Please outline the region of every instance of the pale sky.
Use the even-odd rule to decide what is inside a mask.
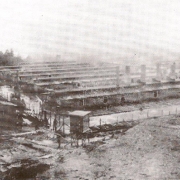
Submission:
[[[4,51],[12,48],[17,53],[25,57],[29,54],[36,54],[45,53],[53,55],[66,53],[97,54],[104,54],[123,55],[132,50],[135,52],[140,52],[149,51],[153,53],[162,49],[174,52],[179,52],[180,42],[180,0],[0,0],[0,22],[1,26],[0,31],[0,51]]]

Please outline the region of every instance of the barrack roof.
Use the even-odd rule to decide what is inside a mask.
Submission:
[[[83,117],[91,113],[91,111],[88,111],[76,110],[77,111],[69,112],[70,117],[71,116],[78,116]]]

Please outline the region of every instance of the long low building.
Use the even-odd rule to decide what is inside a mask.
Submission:
[[[128,103],[141,102],[147,100],[154,100],[158,99],[161,100],[165,98],[180,98],[180,85],[174,84],[159,85],[157,84],[156,86],[152,84],[151,86],[140,87],[136,86],[129,87],[118,89],[115,88],[111,89],[99,89],[96,91],[88,92],[84,91],[83,93],[81,92],[78,94],[71,94],[69,93],[63,96],[57,95],[57,101],[61,104],[66,107],[78,107],[80,108],[94,106],[101,106],[117,104]]]
[[[54,62],[51,64],[50,62],[42,63],[38,62],[37,66],[33,64],[27,64],[16,67],[9,67],[0,68],[0,77],[6,79],[14,81],[21,87],[21,91],[32,93],[36,93],[43,101],[41,102],[46,102],[53,97],[60,106],[81,108],[87,106],[111,104],[120,103],[124,101],[129,102],[136,102],[150,98],[154,99],[175,96],[179,97],[180,82],[179,80],[180,76],[178,70],[174,64],[169,67],[161,67],[159,64],[155,67],[146,67],[145,65],[133,67],[129,66],[120,67],[115,64],[95,64],[75,62],[76,61],[68,62],[62,61],[64,62]]]

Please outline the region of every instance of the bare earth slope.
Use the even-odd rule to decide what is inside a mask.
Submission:
[[[120,137],[116,140],[109,141],[104,145],[100,146],[96,151],[91,153],[90,155],[92,159],[91,160],[96,164],[93,168],[98,175],[93,178],[102,179],[138,179],[136,180],[145,179],[180,179],[180,169],[179,164],[180,156],[180,132],[179,134],[180,128],[178,120],[158,119],[154,119],[150,120],[147,120],[136,126],[128,131],[124,136]],[[172,123],[176,122],[176,125],[173,125]]]
[[[161,180],[180,179],[180,118],[178,117],[169,116],[170,117],[142,120],[141,123],[130,129],[124,135],[116,134],[108,140],[98,142],[94,145],[90,144],[85,147],[80,147],[78,148],[68,145],[61,149],[57,149],[57,143],[53,137],[49,138],[51,133],[47,134],[46,133],[31,137],[32,136],[26,136],[25,138],[19,137],[13,137],[14,144],[13,142],[8,149],[2,149],[0,156],[0,161],[7,170],[11,166],[20,166],[22,163],[22,159],[34,160],[34,162],[39,162],[39,167],[47,165],[44,172],[39,172],[38,177],[44,177],[41,179],[64,180],[83,179],[92,180],[97,179],[104,180],[108,179],[121,180]],[[0,175],[5,175],[5,171]],[[10,163],[8,166],[4,165]]]

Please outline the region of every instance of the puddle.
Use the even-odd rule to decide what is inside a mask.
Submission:
[[[21,167],[13,167],[7,171],[6,172],[3,180],[33,180],[37,177],[36,176],[41,174],[49,169],[50,167],[49,165],[40,163],[37,161],[26,159],[20,161]],[[43,178],[43,180],[47,180],[45,179]]]

